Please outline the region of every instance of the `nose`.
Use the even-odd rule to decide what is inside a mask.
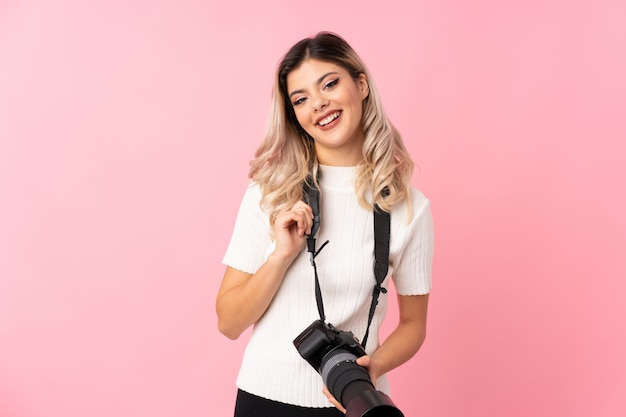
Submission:
[[[320,111],[324,109],[328,104],[328,100],[321,94],[316,95],[312,97],[312,102],[314,110],[315,112]]]

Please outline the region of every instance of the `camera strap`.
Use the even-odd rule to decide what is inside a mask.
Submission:
[[[381,286],[387,275],[389,266],[390,230],[390,213],[383,211],[378,205],[374,205],[374,231],[375,243],[374,254],[375,258],[374,265],[374,274],[376,282],[372,295],[372,301],[369,312],[367,328],[361,344],[365,347],[368,337],[370,327],[378,301],[380,293],[387,294],[387,289]],[[385,187],[380,194],[384,197],[389,196],[389,190]]]
[[[329,242],[328,240],[322,244],[322,246],[316,251],[316,234],[319,229],[320,225],[319,191],[313,183],[312,177],[310,177],[303,183],[303,188],[307,201],[313,212],[313,224],[311,229],[311,233],[307,236],[307,250],[310,254],[310,260],[312,267],[313,265],[315,280],[315,292],[317,307],[321,321],[325,324],[325,316],[321,291],[315,260],[317,256],[321,251]]]
[[[388,273],[389,261],[390,231],[390,213],[385,212],[376,204],[373,212],[375,245],[374,246],[374,268],[375,283],[372,295],[372,301],[370,306],[366,331],[362,341],[362,346],[365,347],[369,334],[370,327],[378,301],[380,293],[387,293],[387,289],[381,286]],[[316,250],[316,240],[315,236],[320,226],[321,220],[319,200],[319,191],[315,186],[311,176],[303,183],[303,190],[309,205],[312,209],[313,213],[313,225],[310,233],[307,237],[307,250],[310,254],[310,260],[314,270],[315,280],[315,291],[317,306],[321,321],[325,323],[325,316],[320,284],[316,266],[315,259],[320,252],[329,242],[328,240],[324,242],[320,248]],[[386,187],[380,194],[384,197],[389,196],[389,191]]]

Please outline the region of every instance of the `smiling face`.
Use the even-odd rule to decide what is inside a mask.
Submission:
[[[301,126],[313,138],[319,164],[339,166],[355,166],[362,158],[362,149],[364,138],[362,123],[363,101],[370,93],[366,77],[363,73],[355,80],[342,66],[314,59],[308,59],[287,75],[287,91],[297,119]]]

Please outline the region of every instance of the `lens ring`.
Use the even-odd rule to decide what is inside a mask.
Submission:
[[[330,372],[335,366],[343,362],[356,362],[357,357],[353,354],[347,351],[343,350],[335,350],[337,351],[330,352],[324,359],[322,363],[322,368],[320,373],[322,377],[323,382],[327,385],[327,379]]]

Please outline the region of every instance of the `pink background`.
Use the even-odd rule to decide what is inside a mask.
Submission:
[[[435,266],[427,342],[416,358],[391,374],[395,400],[408,416],[516,416],[619,417],[626,415],[626,260],[626,202],[624,165],[626,161],[626,6],[621,0],[490,1],[432,0],[399,3],[361,0],[330,3],[279,1],[254,2],[150,1],[0,1],[0,417],[231,416],[237,368],[248,333],[234,343],[217,333],[213,301],[223,272],[221,261],[247,179],[248,164],[264,130],[275,63],[292,43],[321,29],[340,32],[366,60],[377,82],[390,117],[401,131],[421,171],[413,183],[431,197],[436,225]]]

